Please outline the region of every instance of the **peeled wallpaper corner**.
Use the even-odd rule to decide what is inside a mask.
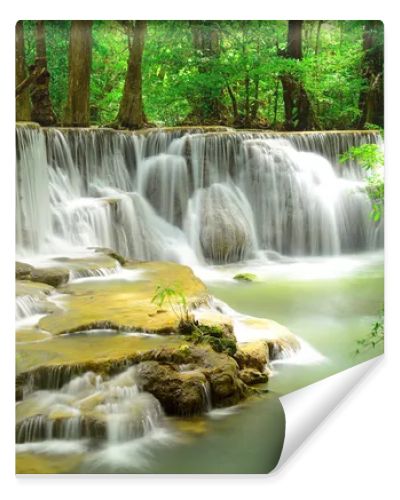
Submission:
[[[275,471],[279,471],[296,452],[302,444],[313,432],[357,385],[365,376],[368,372],[374,369],[376,365],[382,361],[382,355],[371,360],[367,361],[301,389],[280,398],[285,413],[285,437],[281,455]]]

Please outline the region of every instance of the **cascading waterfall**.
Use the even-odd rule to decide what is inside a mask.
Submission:
[[[144,133],[118,132],[105,129],[44,129],[17,126],[17,253],[22,256],[43,253],[65,253],[69,248],[109,247],[127,257],[148,260],[173,260],[191,265],[197,262],[227,263],[259,256],[262,251],[274,251],[286,255],[329,255],[374,249],[383,246],[383,224],[370,220],[371,203],[365,190],[362,170],[354,164],[338,166],[338,156],[352,146],[382,141],[375,132],[322,132],[308,133],[238,132],[227,129],[216,132],[200,130],[151,130]]]
[[[80,376],[74,378],[63,386],[57,391],[40,391],[34,392],[25,399],[23,405],[33,405],[37,410],[36,415],[22,418],[17,422],[16,439],[17,443],[22,443],[54,439],[62,439],[73,440],[85,438],[94,439],[99,438],[107,440],[112,443],[120,443],[146,435],[159,426],[164,415],[161,405],[155,397],[148,393],[140,391],[137,380],[136,367],[131,367],[108,380],[92,372],[87,372]]]

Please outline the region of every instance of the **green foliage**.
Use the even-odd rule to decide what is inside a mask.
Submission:
[[[308,94],[318,129],[352,128],[358,123],[360,116],[360,92],[369,85],[363,73],[364,56],[362,42],[364,21],[303,21],[303,58],[299,60],[282,57],[287,43],[288,21],[202,21],[202,29],[207,36],[216,33],[218,38],[215,50],[211,53],[195,49],[191,24],[187,21],[149,21],[144,48],[142,70],[144,111],[148,122],[158,125],[174,126],[186,122],[196,123],[196,117],[191,114],[200,107],[202,117],[213,111],[207,108],[214,99],[219,105],[223,124],[244,127],[282,128],[284,120],[284,106],[281,76],[289,73],[301,81]],[[128,38],[124,25],[118,21],[93,21],[93,47],[90,98],[91,120],[93,124],[107,124],[115,121],[123,90],[128,58]],[[68,79],[68,53],[70,21],[45,21],[46,32],[48,67],[51,76],[50,92],[55,112],[60,119],[65,107]],[[35,56],[35,21],[24,21],[27,64],[32,64]],[[366,128],[375,129],[376,125],[366,123]]]
[[[169,286],[157,285],[155,293],[152,298],[151,302],[155,304],[159,307],[163,307],[165,303],[169,306],[175,315],[181,323],[186,323],[190,322],[188,305],[186,297],[184,293],[176,286]]]
[[[348,151],[341,155],[340,160],[341,164],[345,163],[349,161],[355,161],[364,169],[368,171],[375,170],[383,165],[384,161],[384,156],[382,151],[380,147],[376,144],[364,144],[358,147],[351,147]]]
[[[379,222],[382,216],[384,201],[384,180],[382,172],[382,168],[384,163],[384,156],[380,147],[375,144],[365,144],[358,147],[352,147],[345,153],[341,155],[339,162],[343,164],[349,161],[354,161],[360,165],[367,173],[366,184],[366,189],[372,203],[372,208],[370,216],[375,222]]]
[[[370,332],[363,338],[357,340],[357,348],[354,354],[359,354],[364,351],[375,347],[384,341],[384,310],[383,306],[379,313],[378,319],[374,323]]]
[[[189,337],[191,341],[197,344],[206,343],[210,345],[215,352],[225,352],[232,357],[236,352],[237,348],[236,342],[232,339],[227,337],[225,333],[221,327],[217,326],[197,325],[194,331]]]
[[[236,352],[236,341],[226,335],[222,327],[218,326],[200,325],[190,316],[186,296],[175,286],[166,286],[158,285],[151,302],[162,308],[167,303],[179,321],[179,332],[187,336],[188,340],[197,344],[205,343],[210,345],[215,352],[225,352],[229,355],[233,356]]]
[[[372,208],[371,217],[376,223],[381,219],[383,211],[384,195],[384,180],[381,173],[373,173],[367,177],[367,191],[369,195],[372,202]]]

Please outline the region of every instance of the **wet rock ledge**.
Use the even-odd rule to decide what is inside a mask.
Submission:
[[[232,406],[257,391],[254,386],[268,382],[270,357],[279,354],[279,340],[276,333],[271,330],[271,339],[243,344],[237,344],[230,318],[213,310],[205,286],[188,267],[168,262],[128,262],[108,252],[78,262],[67,259],[51,262],[49,266],[36,269],[24,263],[16,263],[17,298],[32,299],[43,315],[36,326],[18,332],[25,341],[17,343],[17,373],[16,378],[17,400],[22,401],[37,390],[58,390],[77,376],[90,372],[108,379],[134,366],[140,390],[153,395],[159,402],[167,415],[189,416],[203,413],[212,407]],[[172,304],[157,305],[152,300],[157,286],[175,284],[186,296],[192,327],[184,327]],[[95,269],[94,261],[99,258],[102,265],[116,265],[131,274],[125,279],[97,280],[71,280],[71,276],[92,276],[84,270]],[[91,414],[82,414],[82,424],[88,433],[101,433],[104,426]],[[29,427],[26,419],[45,417],[39,414],[22,418],[17,424],[17,434],[23,441],[24,429]],[[277,325],[286,332],[282,345],[290,344],[296,348],[296,340],[284,327]],[[94,328],[111,330],[108,336],[89,336]],[[194,313],[200,305],[203,309],[210,306],[210,314],[203,314],[197,320]],[[40,333],[47,336],[43,341],[29,341],[29,334],[35,340]],[[56,434],[64,425],[60,422],[52,427]]]

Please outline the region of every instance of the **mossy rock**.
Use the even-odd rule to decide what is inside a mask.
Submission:
[[[268,373],[266,372],[262,372],[256,369],[252,368],[246,368],[242,370],[240,370],[239,375],[240,379],[246,384],[251,385],[269,382],[268,381]]]
[[[241,273],[237,274],[232,278],[238,281],[244,281],[251,282],[256,280],[257,278],[258,277],[254,274],[250,273]]]
[[[194,415],[203,413],[207,407],[207,402],[205,388],[207,380],[204,374],[198,370],[188,372],[182,371],[171,365],[159,363],[155,361],[147,361],[138,364],[138,374],[141,386],[143,390],[149,392],[159,400],[166,413],[170,415]]]
[[[18,262],[16,262],[15,269],[16,278],[17,280],[21,280],[30,279],[30,275],[31,273],[34,269],[34,267],[26,263]]]
[[[268,341],[264,340],[258,340],[260,341],[251,342],[243,344],[239,344],[239,348],[237,350],[234,357],[238,364],[241,369],[248,368],[252,368],[258,370],[259,372],[263,372],[269,360],[269,346]]]
[[[119,262],[122,266],[127,262],[127,259],[116,252],[112,249],[103,247],[89,247],[89,249],[94,250],[95,253],[98,253],[103,254],[112,258]]]
[[[63,285],[67,283],[69,279],[69,270],[67,269],[57,267],[34,269],[32,269],[30,276],[31,281],[36,282],[43,283],[47,284],[56,288]]]
[[[177,332],[180,321],[170,305],[165,304],[162,311],[152,300],[157,286],[177,282],[187,300],[188,308],[208,298],[205,286],[193,273],[189,267],[170,262],[154,262],[132,263],[127,264],[128,269],[140,271],[140,279],[130,280],[80,282],[70,283],[61,290],[65,293],[64,309],[40,319],[39,326],[43,329],[55,335],[82,331],[95,328],[109,328],[121,331],[144,331],[150,333],[160,333],[167,334]]]
[[[188,340],[196,344],[209,344],[213,350],[220,353],[224,352],[231,356],[235,354],[237,349],[236,340],[232,332],[220,325],[210,325],[200,324],[196,321],[191,322],[187,321],[180,324],[180,333],[187,335]]]

